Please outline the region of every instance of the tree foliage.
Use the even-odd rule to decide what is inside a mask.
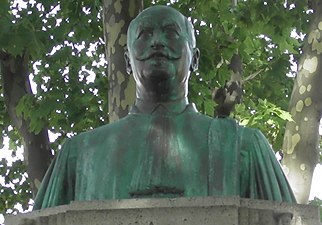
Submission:
[[[201,112],[213,116],[215,104],[211,97],[211,92],[215,87],[222,86],[230,77],[229,63],[233,55],[237,53],[241,56],[243,67],[243,86],[244,90],[243,103],[237,107],[232,116],[245,125],[260,128],[269,139],[276,151],[281,149],[285,122],[291,119],[290,114],[286,112],[295,75],[291,68],[301,53],[302,39],[294,34],[302,35],[308,31],[308,22],[311,17],[305,2],[299,0],[287,1],[265,1],[259,0],[239,1],[237,5],[232,5],[231,1],[221,0],[208,1],[204,0],[195,1],[187,0],[173,1],[159,0],[152,1],[144,0],[144,7],[154,4],[170,4],[190,18],[194,25],[197,35],[197,45],[201,52],[199,71],[190,78],[190,98]],[[23,96],[16,109],[17,114],[30,121],[30,131],[36,133],[45,128],[58,135],[57,140],[50,145],[55,152],[66,138],[86,130],[108,123],[107,94],[108,81],[106,73],[107,64],[104,59],[103,23],[101,17],[101,1],[76,0],[70,1],[44,0],[16,2],[12,0],[0,1],[0,52],[16,56],[28,53],[28,65],[31,72],[30,78],[36,85],[34,93]],[[6,179],[0,190],[1,195],[0,210],[4,213],[19,201],[26,208],[31,197],[27,181],[23,181],[24,167],[21,161],[14,162],[11,166],[2,160],[0,172]],[[2,134],[1,138],[9,136],[13,155],[16,147],[21,145],[22,140],[8,115],[6,106],[0,103],[0,130]],[[0,102],[4,104],[4,96],[0,93]],[[17,180],[22,183],[19,187],[13,185]]]
[[[107,106],[107,80],[105,74],[105,63],[100,60],[104,57],[104,49],[102,37],[102,24],[100,20],[100,13],[101,7],[100,2],[90,1],[85,2],[59,1],[45,1],[29,2],[1,1],[0,48],[2,55],[8,54],[14,57],[27,54],[29,58],[28,66],[31,73],[30,77],[36,85],[34,93],[25,95],[20,101],[16,108],[17,115],[23,117],[30,122],[30,131],[38,134],[42,128],[46,128],[50,131],[59,135],[58,140],[51,145],[52,149],[57,150],[62,142],[66,137],[103,124],[108,120],[106,112]],[[23,187],[25,191],[17,194],[12,198],[8,197],[14,189],[12,186],[13,178],[9,177],[2,186],[1,191],[6,198],[1,201],[1,208],[3,212],[13,207],[16,202],[21,202],[24,209],[28,205],[26,199],[31,198],[31,193],[25,180]],[[21,145],[22,140],[17,131],[12,125],[12,120],[8,117],[6,105],[1,103],[1,137],[9,137],[13,153],[16,147]],[[21,161],[16,161],[10,166],[3,160],[1,175],[6,176],[21,170]],[[1,94],[0,98],[3,103],[5,95]],[[20,181],[24,173],[20,172]]]
[[[298,17],[308,16],[297,8],[291,10],[285,7],[283,3],[256,1],[239,2],[237,6],[233,8],[230,1],[219,1],[211,7],[206,1],[198,1],[192,12],[192,18],[197,19],[194,23],[196,28],[199,32],[198,39],[198,45],[201,50],[201,57],[199,76],[193,77],[191,84],[191,94],[195,97],[199,109],[203,109],[208,114],[212,113],[212,103],[208,90],[221,85],[230,78],[229,63],[234,53],[239,52],[243,62],[243,79],[258,73],[256,77],[244,82],[244,96],[243,105],[239,106],[234,115],[239,120],[243,121],[245,125],[254,126],[264,131],[277,150],[281,147],[282,128],[288,115],[281,109],[286,111],[293,82],[293,78],[285,75],[290,72],[290,55],[299,53],[300,41],[290,36],[292,31],[299,28]],[[193,8],[192,3],[188,3],[186,8]],[[253,123],[255,117],[260,123]],[[298,34],[303,30],[297,30]],[[198,90],[197,94],[192,90]]]

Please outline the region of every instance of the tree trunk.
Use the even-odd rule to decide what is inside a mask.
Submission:
[[[311,21],[310,30],[305,40],[301,57],[298,64],[298,71],[289,106],[294,122],[287,122],[283,145],[283,167],[295,194],[298,203],[307,203],[309,196],[313,173],[315,167],[319,158],[319,122],[321,118],[322,108],[322,90],[321,86],[322,82],[322,43],[321,39],[322,35],[322,3],[316,0],[311,2],[314,12],[314,19]]]
[[[16,107],[22,97],[28,94],[32,94],[29,80],[28,61],[28,57],[25,53],[23,56],[13,56],[0,51],[0,65],[4,95],[5,102],[10,117],[15,127],[18,131],[23,139],[24,151],[24,159],[27,166],[27,171],[31,184],[31,188],[34,196],[35,196],[40,185],[40,183],[51,161],[51,153],[50,149],[47,129],[42,129],[40,133],[36,134],[29,131],[29,122],[23,118],[16,115]]]
[[[109,94],[108,92],[109,115],[109,121],[112,122],[117,120],[127,115],[129,108],[133,103],[135,99],[135,83],[133,77],[127,74],[125,65],[124,54],[126,48],[127,34],[127,29],[130,22],[143,8],[143,0],[103,0],[103,10],[104,14],[103,18],[104,24],[104,33],[106,50],[106,54],[108,62]]]

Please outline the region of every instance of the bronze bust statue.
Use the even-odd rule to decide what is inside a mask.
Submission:
[[[233,120],[228,118],[215,119],[198,113],[194,105],[189,103],[187,98],[189,74],[198,68],[199,51],[196,47],[193,25],[180,13],[172,8],[164,6],[153,6],[140,13],[131,23],[128,30],[128,51],[125,55],[128,73],[133,73],[137,85],[136,92],[136,101],[129,114],[124,118],[118,121],[81,134],[66,141],[62,149],[48,170],[36,199],[34,209],[46,208],[69,203],[73,201],[159,197],[201,196],[238,196],[246,198],[263,199],[276,201],[295,202],[292,191],[277,160],[266,139],[258,130],[240,126]]]

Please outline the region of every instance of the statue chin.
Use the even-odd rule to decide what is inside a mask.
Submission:
[[[170,70],[168,67],[164,68],[160,67],[152,67],[154,68],[150,68],[144,71],[144,77],[147,79],[159,79],[161,81],[167,80],[175,77],[175,71]]]

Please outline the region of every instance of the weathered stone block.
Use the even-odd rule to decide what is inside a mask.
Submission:
[[[140,199],[112,200],[105,201],[73,202],[70,204],[19,215],[15,216],[6,216],[6,225],[321,225],[319,217],[319,212],[318,208],[314,206],[272,202],[268,201],[247,199],[242,199],[238,197],[199,197],[197,198],[184,198]]]

